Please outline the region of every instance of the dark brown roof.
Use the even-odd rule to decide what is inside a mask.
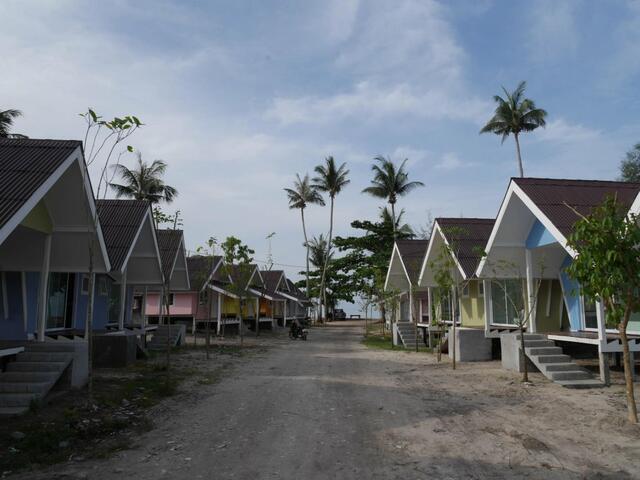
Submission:
[[[449,244],[457,253],[456,257],[467,278],[472,278],[481,259],[495,222],[495,219],[465,218],[436,218],[436,221],[440,227],[443,234]]]
[[[200,255],[187,257],[187,268],[188,270],[190,283],[192,290],[199,290],[203,285],[206,279],[211,274],[206,272],[209,269],[213,269],[221,260],[221,256],[213,256],[213,258]],[[222,276],[216,280],[219,281],[224,280]],[[216,273],[220,272],[220,268]]]
[[[232,265],[228,265],[227,267],[233,283],[240,286],[240,288],[245,288],[248,286],[246,284],[254,271],[257,269],[257,265],[253,264],[245,265],[240,265],[234,264]],[[254,280],[251,285],[253,286],[258,285],[259,280],[255,280],[254,276]]]
[[[512,179],[562,233],[566,238],[571,232],[574,224],[579,218],[567,205],[571,206],[583,215],[591,214],[592,209],[602,203],[607,196],[615,194],[619,202],[629,208],[640,191],[640,183],[612,181],[582,180],[523,178],[514,178]]]
[[[96,204],[100,223],[112,269],[117,272],[121,270],[147,212],[149,208],[149,202],[141,200],[97,200]]]
[[[272,292],[276,292],[276,289],[281,278],[284,273],[282,270],[264,270],[260,272],[264,281],[267,291]]]
[[[412,284],[417,283],[420,272],[429,242],[428,240],[416,239],[412,240],[396,240],[396,244]]]
[[[289,292],[287,294],[296,298],[299,302],[311,304],[307,296],[296,286],[292,280],[285,278],[285,280],[289,288]]]
[[[65,140],[12,139],[0,138],[0,227],[4,226],[45,182],[64,162],[77,148],[81,147],[81,141]]]
[[[176,258],[180,251],[180,247],[183,236],[183,230],[176,230],[164,229],[162,230],[157,230],[157,236],[158,246],[161,258],[163,273],[166,279],[170,277]]]

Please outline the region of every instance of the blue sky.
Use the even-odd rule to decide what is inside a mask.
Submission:
[[[266,258],[266,234],[276,231],[272,252],[278,264],[304,265],[299,215],[288,210],[283,188],[291,183],[296,172],[307,173],[328,154],[350,165],[352,183],[337,200],[336,233],[348,234],[351,219],[375,217],[381,202],[359,194],[368,183],[371,160],[377,154],[409,159],[410,177],[427,185],[400,202],[411,225],[424,226],[429,216],[495,216],[510,176],[517,173],[512,139],[501,146],[498,136],[477,134],[493,110],[492,97],[504,85],[511,90],[521,80],[528,80],[527,94],[549,112],[548,127],[523,138],[524,173],[529,176],[614,179],[623,153],[640,139],[640,52],[640,2],[636,1],[396,1],[252,1],[206,2],[170,1],[105,2],[4,0],[0,4],[2,55],[0,59],[0,106],[24,110],[16,129],[32,137],[82,138],[84,125],[77,114],[90,105],[105,116],[134,113],[147,124],[132,141],[146,159],[162,158],[170,164],[167,181],[179,188],[180,198],[169,208],[183,211],[188,246],[193,249],[211,235],[221,238],[234,234],[255,248],[258,260]],[[328,230],[328,209],[311,208],[307,215],[314,235]]]

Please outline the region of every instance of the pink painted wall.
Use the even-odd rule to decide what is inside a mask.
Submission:
[[[195,311],[195,304],[197,297],[195,292],[182,292],[180,293],[174,293],[174,304],[170,306],[170,312],[171,316],[192,316]],[[145,310],[147,316],[159,316],[159,293],[148,292],[147,295]],[[164,309],[164,314],[166,314],[166,308]],[[200,311],[198,315],[200,318]]]

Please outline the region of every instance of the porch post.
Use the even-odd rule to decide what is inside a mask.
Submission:
[[[95,318],[94,302],[95,300],[95,291],[97,287],[96,280],[96,276],[93,272],[89,277],[89,284],[93,287],[93,291],[89,291],[89,296],[88,301],[89,303],[87,312],[90,309],[93,314],[91,320],[91,324],[93,328],[93,318]],[[90,332],[89,329],[89,323],[85,317],[85,339],[89,339]]]
[[[21,272],[21,280],[22,300],[23,318],[24,328],[24,332],[27,333],[28,327],[28,306],[27,289],[26,276],[26,272]]]
[[[218,292],[217,313],[217,318],[216,333],[219,337],[220,334],[221,328],[221,310],[222,296],[220,292]]]
[[[603,351],[606,344],[606,327],[604,307],[601,302],[597,301],[596,304],[596,312],[598,336],[598,352],[599,364],[600,378],[603,383],[608,386],[610,383],[610,374],[607,354]]]
[[[491,316],[491,284],[489,280],[483,279],[482,281],[483,285],[484,298],[483,296],[484,309],[485,336],[488,337],[490,334],[490,327],[492,319]]]
[[[44,241],[43,256],[43,262],[41,271],[39,291],[37,340],[40,341],[44,341],[44,337],[46,325],[47,307],[50,266],[51,243],[52,239],[51,234],[47,234]]]
[[[141,309],[141,326],[145,329],[147,324],[146,319],[146,311],[147,291],[147,287],[146,284],[144,288],[143,295]]]
[[[410,284],[409,289],[409,293],[408,297],[409,303],[409,320],[412,324],[414,321],[414,317],[413,312],[414,308],[413,303],[413,294],[412,287]]]
[[[428,344],[429,348],[432,348],[432,341],[431,326],[433,325],[435,318],[435,309],[433,303],[432,287],[430,285],[427,289],[428,313],[428,325],[427,329],[428,339]]]
[[[536,317],[536,301],[534,288],[532,256],[531,249],[526,248],[525,251],[526,273],[526,277],[527,297],[528,303],[527,307],[529,311],[529,326],[528,330],[531,334],[537,332]]]
[[[118,329],[123,331],[124,327],[124,321],[126,306],[126,293],[127,283],[126,278],[127,274],[126,267],[122,275],[120,286],[120,299],[118,323]]]

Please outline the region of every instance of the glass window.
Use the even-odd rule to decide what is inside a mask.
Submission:
[[[597,329],[597,315],[595,301],[589,297],[585,296],[583,298],[584,303],[585,325],[586,328],[590,328]]]
[[[81,279],[81,294],[86,295],[88,294],[89,290],[89,275],[85,274],[82,274]]]
[[[108,319],[109,323],[116,324],[119,322],[120,308],[120,286],[107,281],[106,277],[101,279],[104,281],[104,287],[107,291],[106,293],[108,297]]]
[[[52,272],[49,278],[49,290],[47,308],[47,320],[46,325],[47,329],[72,328],[73,303],[73,287],[75,275],[67,273]]]
[[[507,279],[507,280],[492,281],[492,299],[493,323],[497,324],[514,325],[518,323],[518,318],[522,313],[523,308],[522,282],[517,279]]]
[[[478,281],[478,296],[480,297],[484,297],[484,284],[482,281]]]
[[[104,277],[100,277],[98,281],[98,294],[102,296],[108,296],[109,294],[109,285],[106,278]]]
[[[169,295],[169,305],[172,306],[174,305],[174,295],[175,294],[171,293]]]
[[[468,298],[470,294],[470,287],[468,283],[464,285],[462,289],[462,297],[464,298]]]

